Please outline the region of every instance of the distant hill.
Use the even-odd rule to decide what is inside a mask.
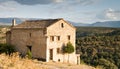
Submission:
[[[35,20],[39,18],[0,18],[0,25],[11,25],[13,19],[16,19],[16,23],[18,24],[26,20]]]
[[[75,26],[90,26],[90,24],[78,23],[73,22],[71,21],[67,21],[70,23]]]
[[[78,23],[72,22],[68,21],[75,26],[82,26],[95,27],[116,27],[114,28],[119,27],[120,27],[120,21],[111,21],[99,22],[94,23],[90,24]]]
[[[12,21],[14,18],[0,18],[0,25],[10,25]],[[20,23],[26,19],[24,18],[15,18],[17,23]]]
[[[67,21],[70,23],[75,26],[82,26],[95,27],[115,27],[116,29],[116,27],[120,28],[120,21],[112,21],[98,22],[90,24],[82,23],[78,23],[70,21]],[[18,24],[26,20],[36,20],[41,18],[0,18],[0,25],[11,25],[11,23],[12,19],[16,19],[16,23]]]
[[[97,22],[90,25],[90,26],[97,27],[120,27],[120,21],[106,21],[104,22]]]

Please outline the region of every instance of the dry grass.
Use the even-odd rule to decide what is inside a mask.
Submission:
[[[5,36],[6,38],[6,33],[8,30],[9,29],[5,27],[3,28],[0,27],[0,43],[5,43],[6,41]]]
[[[18,53],[15,53],[9,56],[5,54],[0,54],[0,69],[95,69],[95,68],[90,66],[84,65],[76,65],[66,64],[55,62],[43,62],[35,60],[32,60],[27,58],[23,58],[19,57]]]
[[[0,55],[0,69],[48,69],[44,66],[40,64],[42,64],[42,62],[38,62],[37,60],[32,60],[25,58],[20,58],[18,55],[18,53],[15,53],[10,56],[3,54]]]

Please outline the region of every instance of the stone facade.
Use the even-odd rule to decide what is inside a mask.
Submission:
[[[72,64],[79,64],[80,60],[80,56],[76,54],[76,50],[71,54],[67,55],[69,54],[63,54],[62,51],[62,47],[68,43],[69,42],[71,42],[73,45],[75,49],[75,42],[76,38],[75,40],[76,34],[76,28],[74,27],[70,24],[64,20],[62,19],[49,19],[47,20],[40,20],[36,21],[36,20],[24,22],[18,25],[12,27],[11,29],[12,30],[7,33],[7,43],[14,45],[17,51],[19,51],[22,55],[26,55],[26,54],[29,49],[32,53],[32,57],[34,58],[38,58],[46,61],[47,62],[52,61],[59,62],[63,62],[68,63],[68,62]]]

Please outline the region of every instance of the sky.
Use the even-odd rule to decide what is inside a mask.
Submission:
[[[66,20],[78,23],[91,23],[101,21],[99,22],[106,21],[116,21],[120,20],[120,0],[0,0],[0,18],[16,17],[21,18],[34,18],[47,19],[64,18]]]

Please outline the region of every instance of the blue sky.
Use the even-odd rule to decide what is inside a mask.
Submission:
[[[41,18],[45,19],[50,18],[65,18],[63,19],[67,20],[79,23],[91,23],[99,21],[109,21],[120,20],[120,0],[0,0],[0,18],[13,17],[31,18]]]

